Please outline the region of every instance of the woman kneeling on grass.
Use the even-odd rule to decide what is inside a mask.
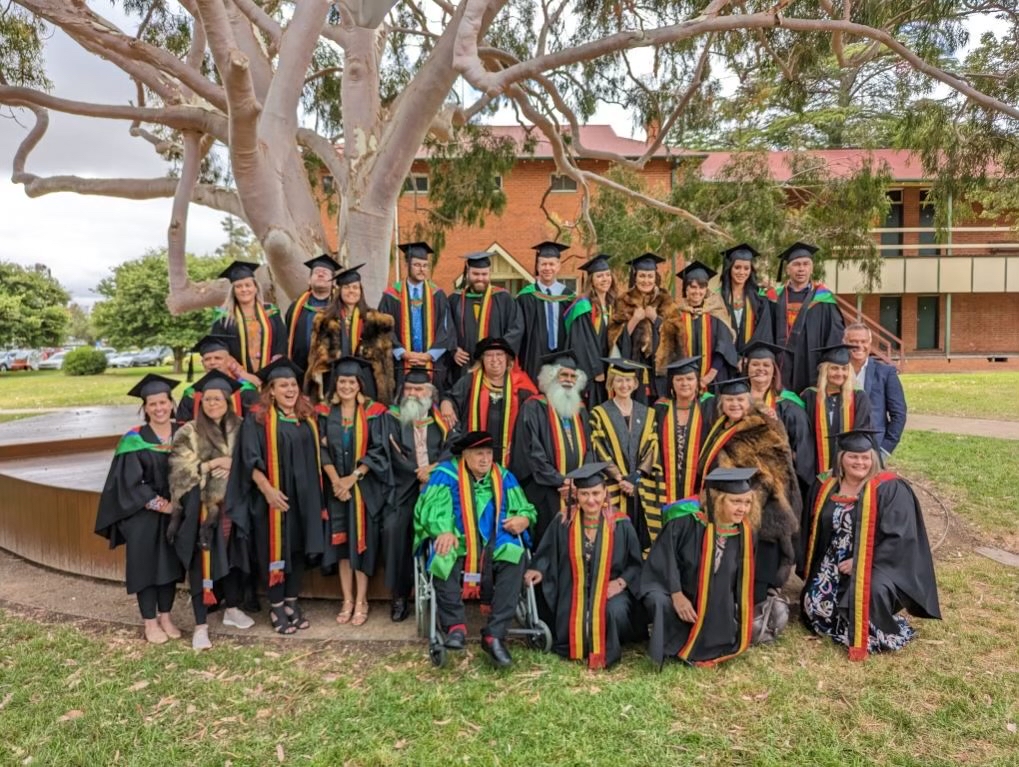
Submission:
[[[908,483],[890,472],[881,472],[872,430],[861,429],[839,433],[835,475],[821,483],[814,498],[807,547],[801,617],[808,629],[849,647],[850,660],[864,660],[868,653],[899,650],[915,636],[916,632],[899,612],[904,609],[916,617],[941,619],[932,557],[918,501]]]

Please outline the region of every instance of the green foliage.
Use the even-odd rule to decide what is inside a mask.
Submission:
[[[69,318],[68,333],[70,338],[86,344],[92,344],[96,341],[99,340],[92,323],[90,313],[77,303],[71,302],[67,308]]]
[[[62,368],[65,375],[72,376],[85,376],[98,375],[105,372],[107,365],[106,355],[93,347],[83,346],[68,352],[65,356]]]
[[[170,346],[178,360],[184,349],[191,347],[212,325],[214,309],[206,309],[175,316],[170,313],[165,302],[169,292],[168,269],[165,251],[151,251],[143,257],[126,262],[112,269],[112,275],[103,279],[95,290],[105,298],[93,307],[93,319],[97,332],[110,343],[119,348],[160,344]],[[223,255],[213,258],[200,258],[189,255],[187,261],[190,278],[197,281],[214,278],[227,264],[230,256]]]
[[[69,318],[66,306],[70,296],[42,263],[27,268],[13,263],[0,261],[0,347],[7,346],[41,347],[60,345],[66,336]]]
[[[9,84],[13,86],[33,87],[47,90],[53,86],[46,76],[43,67],[43,42],[50,32],[42,20],[24,9],[12,3],[0,4],[0,84]]]

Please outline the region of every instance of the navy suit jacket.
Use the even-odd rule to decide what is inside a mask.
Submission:
[[[877,442],[886,453],[891,454],[899,442],[905,427],[907,416],[907,407],[903,389],[896,368],[870,356],[867,366],[864,388],[868,395],[872,408],[872,428],[878,431],[876,436]]]

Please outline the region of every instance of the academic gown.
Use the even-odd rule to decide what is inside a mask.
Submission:
[[[822,617],[838,626],[832,638],[850,647],[850,660],[863,660],[869,651],[891,648],[882,645],[881,634],[894,636],[904,629],[897,614],[903,609],[915,617],[941,619],[933,560],[919,503],[909,484],[889,471],[871,480],[872,513],[863,513],[864,490],[852,505],[850,550],[844,553],[853,558],[853,570],[848,576],[835,573],[834,591],[831,582],[821,577],[822,571],[832,572],[837,562],[829,561],[836,539],[833,525],[838,495],[838,482],[829,481],[821,485],[812,508],[820,507],[811,518],[809,556],[801,601],[801,618],[812,631],[811,619]],[[867,539],[874,540],[871,556],[867,556]],[[854,628],[861,627],[864,621],[868,626],[854,637]]]
[[[761,290],[746,291],[744,295],[744,307],[741,312],[737,312],[731,300],[731,293],[720,289],[719,294],[725,306],[733,333],[736,352],[741,358],[744,348],[755,340],[774,344],[774,320],[770,303]],[[750,312],[746,308],[749,304]]]
[[[259,390],[253,384],[246,380],[242,380],[240,389],[234,393],[234,412],[240,417],[245,417],[252,407],[259,399]],[[189,386],[179,401],[175,417],[178,423],[184,424],[195,419],[195,393],[193,387]],[[240,409],[236,408],[239,401]]]
[[[783,389],[776,397],[769,389],[762,403],[765,407],[774,409],[785,429],[793,455],[794,466],[801,488],[805,486],[808,493],[816,479],[817,471],[813,433],[803,400],[793,392]]]
[[[515,403],[515,411],[508,414],[506,409],[508,404],[504,386],[502,398],[496,399],[483,390],[483,373],[479,370],[461,377],[443,396],[443,400],[451,403],[456,411],[460,431],[464,433],[476,430],[488,432],[494,439],[494,462],[511,466],[511,455],[505,455],[507,447],[512,454],[516,424],[524,402],[537,393],[535,387],[522,371],[511,369],[506,373],[506,381],[511,381]],[[508,415],[509,423],[505,420]]]
[[[354,425],[344,426],[340,406],[335,404],[320,421],[320,431],[325,444],[322,451],[322,465],[332,464],[340,477],[349,476],[361,463],[369,468],[369,472],[356,484],[364,505],[360,525],[358,521],[359,513],[354,497],[346,501],[338,500],[326,482],[329,540],[321,566],[328,571],[341,560],[349,559],[352,568],[372,576],[379,560],[384,506],[390,501],[392,493],[392,475],[389,464],[388,445],[388,411],[382,404],[369,402],[359,406],[355,421],[363,410],[367,426],[363,457],[359,457]]]
[[[714,540],[708,539],[707,562],[702,562],[708,526],[706,518],[701,513],[687,513],[668,522],[651,550],[642,570],[640,595],[652,624],[649,653],[653,661],[660,665],[666,657],[675,657],[693,664],[718,662],[742,651],[749,644],[753,618],[752,587],[747,584],[747,560],[753,560],[753,541],[745,524],[735,528],[736,532],[727,536],[724,550],[717,568],[713,567],[715,552]],[[670,596],[680,590],[689,599],[699,618],[694,625],[679,619]],[[704,599],[704,581],[707,580],[707,593]],[[693,632],[693,643],[687,646]]]
[[[677,409],[673,399],[660,399],[655,405],[656,430],[658,439],[661,470],[658,507],[698,494],[700,479],[698,472],[701,452],[708,433],[714,421],[715,397],[707,393],[695,401],[687,422],[683,427],[677,429]]]
[[[454,351],[457,346],[463,349],[473,358],[477,343],[487,337],[500,338],[506,341],[513,350],[514,354],[518,354],[524,332],[523,317],[512,295],[504,289],[496,286],[489,286],[485,293],[480,294],[469,292],[465,289],[449,293],[448,300],[450,319],[455,336]],[[472,363],[462,366],[450,363],[450,382],[454,383],[464,376]]]
[[[285,419],[281,416],[278,421],[277,448],[280,471],[280,489],[288,497],[289,510],[282,514],[282,550],[285,573],[291,573],[293,558],[300,556],[313,562],[320,561],[327,543],[322,513],[324,507],[319,462],[319,446],[309,422]],[[257,420],[258,412],[251,412],[244,420],[239,434],[228,485],[225,507],[234,524],[235,532],[230,541],[231,562],[248,572],[255,572],[263,584],[267,583],[270,560],[270,514],[265,498],[252,479],[252,473],[256,468],[266,474],[270,452],[267,445],[265,425]],[[251,538],[257,562],[251,562],[247,554]]]
[[[288,307],[284,318],[288,336],[287,351],[287,356],[303,370],[307,371],[312,334],[312,327],[315,317],[328,305],[330,298],[316,299],[311,292],[307,291],[299,297]],[[299,307],[300,313],[294,318]]]
[[[537,381],[541,366],[541,357],[550,353],[563,350],[566,343],[565,314],[567,308],[576,295],[567,288],[560,296],[549,296],[543,293],[533,283],[521,289],[516,298],[524,329],[517,361],[532,380]],[[558,325],[556,346],[549,349],[548,321],[545,307],[550,301],[554,304]]]
[[[588,383],[584,395],[585,403],[589,409],[606,401],[608,397],[605,380],[606,368],[603,358],[609,357],[608,330],[612,315],[612,305],[605,310],[600,308],[587,296],[580,296],[567,307],[564,320],[566,335],[565,349],[575,353],[580,367],[588,375]],[[597,376],[603,376],[603,381],[596,380]]]
[[[578,536],[583,537],[583,518],[579,510],[570,523],[560,519],[547,529],[537,548],[529,568],[542,572],[541,591],[554,616],[553,651],[565,658],[580,654],[593,667],[611,666],[621,658],[621,645],[646,637],[647,622],[636,596],[639,590],[639,577],[643,563],[640,544],[632,525],[624,514],[617,514],[599,527],[589,561],[584,559],[583,546],[577,551]],[[595,593],[603,579],[607,581],[622,578],[627,584],[626,588],[601,605],[595,603]],[[594,612],[603,609],[604,639],[592,635]],[[584,615],[581,636],[574,636],[571,644],[572,615]],[[609,544],[608,524],[612,526],[611,548],[604,557],[610,571],[605,578],[601,566],[603,551]],[[575,573],[582,571],[584,588],[578,590]]]
[[[783,385],[794,392],[801,392],[816,382],[820,352],[815,350],[843,342],[844,322],[832,292],[820,282],[815,282],[804,292],[795,297],[803,301],[790,328],[788,324],[788,305],[789,293],[787,285],[781,285],[768,291],[771,307],[775,343],[789,350],[779,360]]]
[[[169,500],[169,443],[163,445],[149,425],[143,425],[129,431],[118,444],[99,502],[94,532],[108,540],[111,549],[125,543],[127,593],[134,594],[145,588],[179,582],[184,579],[184,569],[166,535],[171,515],[144,508],[157,496]]]
[[[422,291],[428,290],[431,296],[429,308],[422,305],[421,319],[422,327],[422,343],[419,348],[414,348],[410,318],[404,323],[402,306],[408,301],[409,289],[408,282],[398,282],[384,291],[378,310],[394,318],[393,348],[397,353],[397,382],[401,386],[405,372],[402,357],[403,351],[433,352],[433,381],[440,390],[446,385],[446,355],[455,349],[456,336],[449,314],[448,302],[445,294],[430,282],[422,283]],[[431,334],[431,343],[427,342]]]
[[[685,341],[681,356],[686,357],[698,356],[702,358],[701,376],[712,370],[716,371],[716,380],[725,380],[734,374],[738,367],[739,359],[733,341],[733,334],[723,321],[708,313],[694,313],[687,311],[681,311],[680,316],[685,329],[684,337]],[[705,332],[710,344],[710,349],[704,349]],[[706,331],[704,323],[709,323]]]
[[[414,508],[423,487],[417,476],[417,461],[413,423],[402,424],[399,420],[399,408],[392,407],[387,418],[387,438],[393,478],[393,501],[385,506],[383,513],[383,544],[386,587],[396,596],[408,596],[413,588],[412,560],[413,522]],[[425,429],[429,465],[451,460],[450,444],[458,432],[447,428],[434,407],[432,414],[422,422]]]
[[[267,334],[268,338],[263,337],[261,347],[269,356],[263,355],[256,365],[248,351],[250,347],[246,340],[246,326],[239,310],[235,314],[233,322],[227,323],[226,317],[220,314],[213,324],[209,334],[225,336],[229,338],[227,345],[230,353],[248,373],[256,373],[278,355],[285,355],[287,351],[287,328],[277,307],[271,304],[263,304],[265,325],[263,329],[263,336]],[[245,350],[242,354],[242,341]]]
[[[836,438],[839,433],[857,428],[870,428],[871,420],[871,406],[868,395],[862,390],[854,390],[851,411],[853,415],[850,423],[844,424],[842,394],[829,395],[823,405],[827,411],[827,460],[824,460],[823,446],[817,442],[820,438],[817,389],[810,387],[801,394],[815,456],[816,474],[821,474],[832,470],[836,452]]]

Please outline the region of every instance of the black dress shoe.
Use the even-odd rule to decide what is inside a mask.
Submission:
[[[512,659],[508,651],[502,641],[497,638],[489,638],[485,637],[482,641],[483,650],[488,654],[496,666],[505,668],[512,665]]]
[[[460,630],[455,630],[447,634],[444,645],[448,650],[462,650],[465,648],[466,638],[465,633]]]
[[[391,618],[392,622],[402,622],[408,617],[409,611],[408,600],[403,597],[399,597],[392,600],[391,611]]]

